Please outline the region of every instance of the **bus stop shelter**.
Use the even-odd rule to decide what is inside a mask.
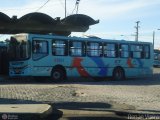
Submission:
[[[27,33],[44,34],[53,33],[59,35],[63,35],[67,36],[71,34],[71,32],[84,32],[88,30],[90,25],[93,25],[99,23],[99,20],[95,20],[92,18],[86,15],[82,14],[74,14],[62,19],[59,17],[53,18],[50,16],[46,14],[37,12],[27,14],[19,18],[16,17],[18,16],[14,16],[11,18],[7,15],[1,12],[0,13],[0,34],[8,34]]]

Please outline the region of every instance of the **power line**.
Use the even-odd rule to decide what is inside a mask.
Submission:
[[[40,8],[37,4],[35,7],[30,7],[16,8],[3,8],[0,10],[1,12],[4,11],[14,11],[27,10],[39,9]],[[51,5],[46,6],[50,8],[52,7],[53,9],[53,4]],[[54,5],[57,5],[55,2]],[[65,7],[63,6],[62,6],[63,8]],[[63,4],[63,3],[62,2],[62,4]]]
[[[80,0],[78,0],[76,1],[77,9],[76,14],[78,14],[79,6]]]
[[[34,8],[38,9],[40,7],[38,6],[34,7],[30,7],[24,8],[13,8],[7,9],[9,8],[5,9],[1,9],[1,11],[11,11],[16,10],[14,11],[19,10],[17,11],[22,10],[26,10],[30,9],[28,10],[32,9],[36,9]]]
[[[73,13],[74,12],[76,8],[76,3],[73,10],[72,11],[72,15]]]
[[[36,10],[36,12],[37,12],[45,6],[50,0],[47,0],[43,5]]]
[[[72,12],[72,15],[75,10],[76,10],[76,14],[78,14],[78,12],[80,0],[76,0],[75,6]],[[77,7],[77,11],[76,9]]]

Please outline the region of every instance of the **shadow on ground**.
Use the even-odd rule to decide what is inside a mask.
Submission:
[[[9,79],[6,77],[5,77],[2,79],[0,79],[0,85],[13,84],[44,84],[42,85],[51,84],[75,84],[92,85],[133,85],[137,86],[150,85],[160,85],[160,73],[157,73],[155,74],[151,77],[145,78],[147,77],[139,78],[135,78],[123,80],[119,81],[113,80],[110,78],[96,78],[96,80],[92,78],[85,78],[79,77],[69,78],[66,80],[58,82],[54,83],[56,82],[49,80],[51,79],[45,78],[41,78],[34,80],[36,79],[30,78],[21,78]]]
[[[138,117],[141,116],[145,118],[154,116],[156,117],[157,115],[160,119],[160,111],[154,111],[144,110],[128,112],[122,108],[121,110],[113,109],[112,110],[112,105],[107,103],[91,102],[65,102],[61,103],[56,103],[52,106],[56,106],[56,108],[60,110],[62,109],[66,109],[61,111],[63,111],[63,118],[67,118],[67,120],[101,120],[126,120],[132,118],[136,116]],[[69,109],[69,113],[68,111]],[[153,113],[150,113],[151,112]]]
[[[76,110],[82,110],[97,111],[97,110],[100,111],[105,111],[106,107],[108,109],[109,107],[110,109],[112,105],[108,104],[109,103],[94,102],[64,102],[60,103],[56,103],[53,105],[55,105],[57,109],[61,109]]]
[[[156,115],[160,117],[160,111],[156,111],[142,110],[137,111],[133,113],[126,112],[125,109],[123,112],[123,109],[118,111],[117,109],[113,109],[112,106],[112,104],[99,102],[59,102],[57,103],[47,103],[50,104],[52,106],[53,112],[49,116],[42,118],[36,115],[24,114],[26,115],[16,113],[16,114],[13,115],[18,115],[18,117],[22,120],[26,120],[30,119],[35,120],[76,120],[116,120],[127,120],[129,115],[136,116],[144,116],[149,115],[147,116],[152,116]],[[40,102],[29,100],[14,99],[0,98],[0,104],[44,104],[44,102]],[[0,113],[0,119],[3,114],[8,114],[6,113]],[[153,114],[148,114],[148,112],[153,112]]]
[[[13,115],[18,116],[18,119],[22,120],[26,120],[30,119],[35,120],[65,120],[63,119],[68,120],[89,120],[87,119],[92,120],[113,120],[117,119],[120,120],[125,120],[123,119],[127,116],[120,116],[112,111],[113,112],[105,110],[111,108],[112,105],[111,105],[107,103],[94,103],[90,102],[85,103],[77,102],[65,102],[63,103],[59,103],[51,104],[53,110],[52,114],[51,114],[46,117],[42,118],[37,115],[30,114],[8,113],[1,113],[0,111],[0,119],[2,119],[2,115],[6,114],[9,115]],[[28,100],[12,99],[0,98],[0,104],[43,104],[43,102],[29,101]]]
[[[64,118],[68,120],[115,120],[115,119],[119,120],[123,120],[127,119],[127,116],[119,116],[115,111],[111,110],[109,110],[112,106],[112,105],[107,103],[93,102],[64,102],[62,103],[56,103],[52,105],[56,107],[56,109],[57,109],[62,111],[63,113],[62,118]]]
[[[2,118],[2,117],[4,114],[10,116],[17,116],[17,118],[15,119],[22,120],[57,120],[62,117],[63,113],[64,112],[57,110],[59,109],[54,109],[52,113],[51,114],[46,116],[47,115],[43,116],[44,115],[40,116],[40,114],[30,113],[31,114],[25,113],[10,113],[4,112],[6,113],[1,112],[2,110],[3,112],[3,108],[0,108],[0,115],[0,120],[5,120],[3,119]],[[4,98],[0,98],[0,105],[4,105],[8,104],[6,105],[12,104],[10,105],[15,104],[44,104],[46,103],[29,100],[15,99]],[[10,118],[13,119],[15,118]]]

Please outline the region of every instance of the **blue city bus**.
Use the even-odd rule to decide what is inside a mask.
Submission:
[[[160,67],[160,50],[156,49],[154,51],[154,62],[153,66],[156,67]]]
[[[147,42],[140,42],[120,40],[115,40],[95,38],[91,37],[92,38],[70,37],[65,36],[49,35],[27,34],[18,34],[11,37],[9,47],[10,60],[9,69],[9,75],[12,77],[28,76],[37,77],[50,77],[54,81],[58,81],[65,80],[69,77],[107,77],[111,76],[115,80],[121,80],[127,78],[134,77],[138,77],[151,76],[153,72],[153,48],[151,43]]]

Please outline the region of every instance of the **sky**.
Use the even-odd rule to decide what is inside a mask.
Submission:
[[[139,31],[139,39],[140,41],[151,42],[153,41],[153,31],[155,31],[155,48],[160,48],[160,29],[160,15],[160,0],[80,0],[78,13],[80,14],[84,14],[89,16],[96,20],[100,20],[101,21],[97,24],[92,26],[91,25],[88,31],[84,33],[73,33],[72,36],[79,36],[81,37],[85,35],[94,35],[103,38],[110,39],[123,40],[121,39],[133,41],[135,40],[135,36],[136,28],[135,30],[136,22],[136,21],[140,21],[139,26],[140,26]],[[50,0],[44,7],[39,10],[38,9],[48,0],[0,0],[1,4],[0,5],[0,12],[2,12],[6,14],[11,17],[16,14],[18,18],[19,18],[28,13],[35,12],[40,12],[45,13],[50,16],[54,18],[59,17],[62,19],[65,17],[65,6],[64,4],[65,0]],[[74,10],[75,6],[76,0],[66,0],[67,4],[67,16],[76,13],[76,10]],[[9,36],[5,35],[0,35],[0,40],[4,40],[4,39]]]

